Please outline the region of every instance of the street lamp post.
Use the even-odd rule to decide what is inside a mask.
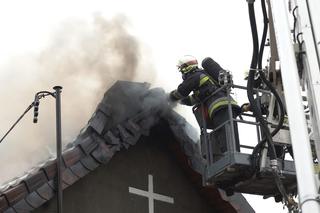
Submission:
[[[60,86],[56,86],[52,88],[55,90],[56,106],[56,142],[57,162],[57,205],[58,213],[62,213],[63,212],[62,207],[63,202],[62,183],[62,148],[61,119],[61,91],[62,87]]]
[[[56,180],[57,200],[57,207],[58,213],[62,213],[63,212],[62,207],[63,202],[62,201],[63,197],[62,188],[62,150],[61,117],[61,93],[62,87],[60,86],[56,86],[52,88],[56,91],[55,92],[43,91],[37,92],[35,95],[34,101],[32,102],[18,119],[0,140],[0,144],[19,122],[24,116],[28,111],[34,107],[34,114],[33,123],[37,123],[38,121],[40,99],[50,95],[56,99],[56,141],[57,163],[57,176]]]

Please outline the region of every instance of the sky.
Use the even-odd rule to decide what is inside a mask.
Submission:
[[[233,72],[235,84],[245,85],[244,74],[250,64],[252,50],[250,29],[246,1],[232,0],[219,1],[215,0],[182,1],[124,0],[111,1],[87,0],[33,0],[25,1],[11,0],[0,2],[0,96],[2,100],[2,109],[0,113],[0,135],[3,135],[10,126],[33,100],[34,93],[40,90],[50,90],[57,84],[63,84],[62,101],[66,109],[63,113],[64,143],[70,142],[87,122],[104,90],[116,79],[125,79],[151,82],[153,87],[162,87],[168,92],[174,89],[182,80],[176,69],[177,60],[183,55],[190,54],[197,57],[199,61],[208,56],[212,57],[224,68]],[[54,121],[54,114],[52,110],[53,101],[47,98],[41,106],[38,125],[32,124],[32,113],[29,114],[0,146],[0,169],[7,172],[0,177],[0,184],[13,177],[23,175],[21,172],[38,165],[54,153]],[[134,59],[140,60],[133,66],[134,77],[130,74],[122,75],[119,70],[130,66],[122,63],[119,69],[112,70],[120,58],[113,58],[112,49],[107,45],[113,44],[122,32],[126,30],[124,40],[131,40],[130,53],[140,52]],[[244,195],[257,212],[284,212],[281,204],[275,204],[272,198],[265,200],[258,196]],[[93,68],[77,60],[83,58],[91,63],[98,51],[112,51],[106,54],[103,60],[108,60],[108,63],[102,63]],[[178,107],[178,111],[186,117],[188,121],[197,127],[190,108]],[[257,3],[257,22],[262,23],[259,5]],[[235,98],[245,101],[244,94],[234,93]],[[100,74],[104,68],[109,68],[113,71]],[[105,26],[116,34],[101,30]],[[74,113],[75,106],[80,112]],[[107,39],[99,36],[104,34]],[[100,45],[106,48],[101,50]],[[87,104],[82,104],[85,99]],[[94,34],[97,30],[100,34]],[[137,44],[139,51],[135,49]],[[61,65],[60,61],[66,63]]]

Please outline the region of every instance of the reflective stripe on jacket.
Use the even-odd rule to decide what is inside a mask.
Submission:
[[[210,104],[208,108],[208,113],[210,118],[212,118],[213,113],[217,111],[219,109],[223,107],[228,106],[229,101],[227,97],[223,97],[218,99],[217,99],[210,103]],[[239,107],[236,101],[232,98],[231,97],[230,104],[235,107]]]

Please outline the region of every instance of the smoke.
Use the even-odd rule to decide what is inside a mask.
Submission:
[[[67,20],[58,28],[45,48],[36,54],[25,55],[13,58],[6,65],[2,66],[0,87],[2,103],[0,115],[1,119],[1,136],[8,130],[10,126],[33,100],[35,93],[41,90],[53,91],[52,87],[56,85],[62,86],[62,118],[63,140],[64,144],[70,143],[78,134],[81,128],[84,127],[104,93],[116,80],[128,80],[151,81],[154,76],[150,69],[150,64],[148,64],[148,76],[143,75],[141,71],[148,62],[147,58],[142,54],[143,48],[138,40],[128,32],[128,23],[125,17],[119,15],[108,21],[99,15],[95,15],[91,21],[75,20]],[[29,170],[31,165],[35,165],[46,159],[55,152],[55,103],[53,98],[47,97],[40,100],[39,119],[38,124],[32,124],[32,110],[0,145],[0,168],[1,172],[0,185],[13,177],[22,175],[24,171]]]

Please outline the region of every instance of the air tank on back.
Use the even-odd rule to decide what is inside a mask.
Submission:
[[[210,57],[205,57],[207,58],[203,59],[201,64],[203,68],[207,73],[209,75],[217,82],[218,82],[219,76],[219,71],[224,69],[221,66]]]

